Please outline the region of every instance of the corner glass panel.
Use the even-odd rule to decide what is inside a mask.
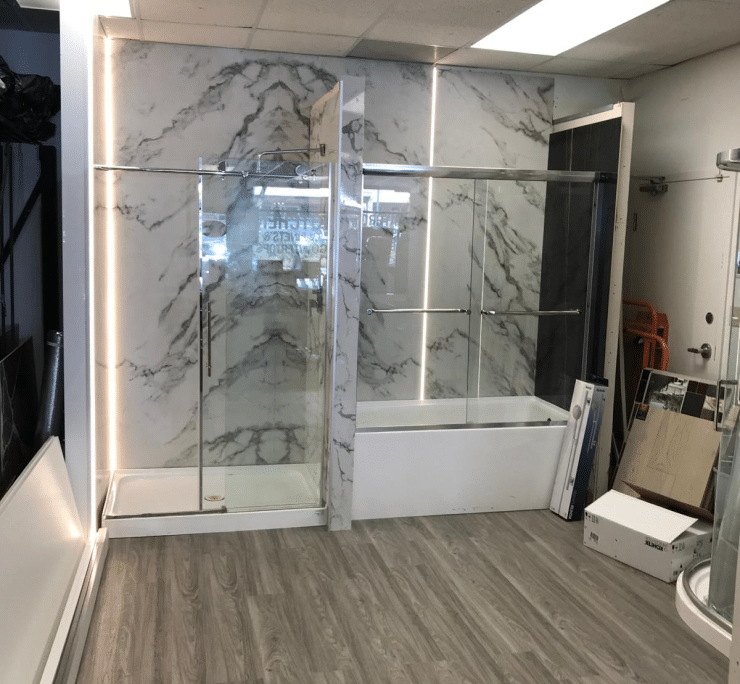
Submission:
[[[326,323],[329,229],[329,165],[270,162],[252,163],[221,161],[221,168],[246,172],[244,178],[201,176],[200,218],[202,357],[201,439],[202,447],[202,507],[226,507],[229,511],[318,507],[322,505],[325,428],[327,341]]]

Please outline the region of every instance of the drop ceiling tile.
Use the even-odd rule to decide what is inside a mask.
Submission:
[[[139,28],[136,20],[116,17],[107,17],[101,16],[99,19],[108,38],[116,38],[140,40],[142,37],[139,32]]]
[[[548,59],[540,55],[468,48],[463,48],[438,61],[442,65],[449,65],[511,70],[530,71],[535,69],[535,67]]]
[[[262,0],[171,0],[167,2],[160,0],[138,0],[139,17],[144,20],[177,23],[186,23],[200,25],[213,25],[239,27],[252,27],[257,18],[262,5]]]
[[[170,43],[235,48],[245,48],[252,30],[248,28],[239,28],[224,26],[202,26],[186,23],[157,22],[153,21],[142,21],[143,33],[144,40],[148,41]]]
[[[560,57],[592,60],[596,59],[615,62],[626,61],[634,63],[670,65],[735,44],[740,40],[740,2],[725,2],[714,0],[674,0],[650,12],[564,53]]]
[[[390,5],[392,0],[381,0],[377,2],[352,2],[345,0],[269,0],[266,6],[258,27],[263,29],[359,37],[379,19]]]
[[[361,40],[346,56],[357,58],[433,64],[455,50],[454,48],[435,46],[431,46],[381,41]]]
[[[331,56],[344,56],[356,42],[356,38],[343,36],[313,34],[296,32],[276,31],[257,29],[249,46],[250,49],[259,50]]]
[[[429,45],[445,45],[457,47],[465,47],[478,40],[535,4],[536,0],[457,0],[399,0],[384,16],[382,20],[365,34],[364,38],[383,41],[406,42]]]

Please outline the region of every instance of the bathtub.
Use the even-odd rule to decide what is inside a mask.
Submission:
[[[454,399],[422,401],[358,402],[354,468],[353,519],[363,519],[549,508],[552,490],[568,416],[566,411],[536,397],[498,397],[476,400]],[[465,425],[466,413],[475,420],[475,424]]]

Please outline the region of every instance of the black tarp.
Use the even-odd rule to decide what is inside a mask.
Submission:
[[[57,128],[49,120],[60,111],[60,87],[54,84],[50,78],[44,76],[25,74],[18,74],[12,71],[4,59],[0,56],[0,141],[5,142],[36,143],[47,140],[55,134]]]

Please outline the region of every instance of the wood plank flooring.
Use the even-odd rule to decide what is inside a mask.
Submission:
[[[568,523],[546,511],[360,521],[350,532],[330,533],[320,528],[112,540],[77,684],[617,684],[726,684],[729,661],[686,629],[674,609],[674,585],[665,584],[582,546],[583,523]]]

